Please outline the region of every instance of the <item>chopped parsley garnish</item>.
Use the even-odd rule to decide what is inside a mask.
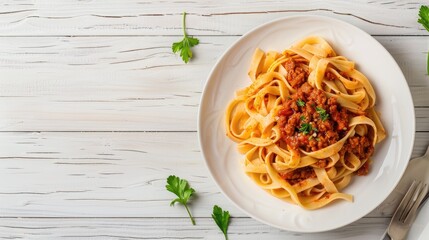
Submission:
[[[326,113],[326,110],[322,108],[316,107],[316,112],[319,114],[322,121],[326,121],[329,117],[329,115],[330,114]]]
[[[301,121],[304,121],[305,120],[305,116],[301,115],[300,118]]]
[[[303,123],[299,129],[299,131],[306,135],[307,134],[311,132],[313,130],[314,130],[311,125],[310,123]]]
[[[296,102],[296,104],[300,107],[301,107],[305,106],[305,102],[301,99],[298,99]]]

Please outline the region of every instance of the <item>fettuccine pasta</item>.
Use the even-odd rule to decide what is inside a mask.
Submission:
[[[353,195],[341,192],[350,182],[353,175],[364,175],[368,173],[375,145],[386,137],[386,133],[375,109],[376,94],[368,79],[356,69],[354,63],[343,56],[337,55],[331,46],[321,37],[306,37],[281,53],[270,51],[266,53],[259,49],[255,50],[248,74],[252,83],[249,86],[236,92],[236,97],[227,105],[225,121],[227,137],[238,143],[238,151],[244,155],[243,162],[244,170],[255,183],[276,197],[298,205],[306,209],[318,209],[337,199],[353,201]]]

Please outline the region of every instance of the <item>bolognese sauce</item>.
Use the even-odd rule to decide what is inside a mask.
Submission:
[[[298,169],[297,169],[287,173],[281,174],[280,175],[282,178],[288,181],[288,183],[293,185],[302,181],[309,178],[315,178],[316,176],[315,172],[314,171],[311,167],[306,167]]]
[[[355,63],[344,56],[338,55],[327,41],[317,36],[309,36],[293,44],[291,48],[286,48],[283,52],[273,51],[264,52],[261,48],[255,49],[248,72],[251,81],[248,86],[236,92],[235,96],[228,104],[225,113],[226,136],[238,144],[238,150],[243,156],[242,165],[244,170],[255,183],[274,196],[297,204],[305,209],[319,209],[336,200],[353,201],[353,195],[341,191],[349,185],[353,175],[365,175],[371,169],[370,157],[373,153],[375,145],[387,137],[386,132],[376,110],[376,94],[368,78],[355,67]]]
[[[307,81],[308,75],[308,71],[301,67],[292,59],[288,59],[284,64],[287,74],[286,78],[290,85],[298,91],[290,96],[278,113],[278,119],[277,123],[281,132],[281,138],[288,146],[294,150],[302,149],[307,152],[316,151],[335,143],[345,136],[349,129],[349,119],[356,115],[340,105],[335,97],[327,97],[323,91],[312,87]],[[368,137],[356,135],[348,139],[339,153],[342,156],[348,153],[353,153],[360,159],[368,159],[373,153],[374,149]],[[316,176],[312,168],[300,168],[286,174],[280,176],[291,184]],[[357,171],[357,175],[366,175],[369,170],[369,166],[368,161]],[[325,168],[328,163],[327,159],[322,159],[314,164],[320,168]],[[331,80],[336,79],[333,74],[327,72],[325,75],[326,79]]]

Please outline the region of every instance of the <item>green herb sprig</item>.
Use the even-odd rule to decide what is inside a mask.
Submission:
[[[317,128],[313,128],[310,123],[302,123],[300,129],[299,127],[299,132],[301,132],[305,135],[309,134],[311,131],[318,132],[318,129]]]
[[[429,7],[427,6],[422,5],[420,8],[419,13],[419,17],[418,22],[422,24],[426,29],[428,32],[429,30]]]
[[[192,54],[191,48],[199,44],[199,39],[188,36],[186,32],[186,27],[185,22],[186,12],[184,12],[183,15],[183,33],[184,37],[182,41],[173,43],[172,48],[173,53],[176,53],[180,51],[180,55],[185,63],[188,63],[191,58],[193,57],[193,52]]]
[[[305,102],[301,99],[298,99],[296,102],[296,104],[300,107],[301,107],[305,106]]]
[[[227,233],[229,223],[230,215],[228,211],[223,211],[219,206],[215,205],[213,208],[212,218],[213,218],[219,228],[220,228],[224,235],[225,236],[225,240],[228,240]]]
[[[426,30],[429,31],[429,7],[424,5],[423,4],[420,8],[419,13],[419,17],[418,22],[421,23]],[[427,62],[427,74],[429,74],[429,53],[428,51]]]
[[[175,202],[181,203],[186,209],[193,225],[195,225],[195,221],[189,210],[188,205],[187,205],[190,198],[193,194],[194,194],[195,190],[189,186],[188,182],[184,179],[180,179],[179,177],[172,175],[167,178],[167,182],[166,189],[171,192],[175,194],[178,198],[174,199],[170,204],[170,206],[174,206]]]
[[[330,114],[326,113],[326,110],[322,108],[316,107],[316,112],[319,114],[322,121],[326,121],[329,117],[329,115]]]

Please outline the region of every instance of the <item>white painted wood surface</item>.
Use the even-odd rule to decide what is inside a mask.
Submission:
[[[201,239],[220,240],[225,239],[211,218],[196,218],[197,225],[195,226],[189,223],[189,219],[179,218],[159,218],[155,219],[147,218],[97,218],[99,219],[87,218],[80,219],[72,218],[28,218],[24,219],[10,218],[0,219],[0,238],[19,239],[97,239],[167,239],[175,240],[180,239]],[[383,218],[364,218],[353,223],[347,226],[330,232],[307,234],[296,233],[292,234],[260,223],[250,218],[233,218],[228,230],[229,239],[239,240],[258,239],[277,239],[300,240],[316,239],[321,240],[344,239],[380,239],[384,231],[389,219]]]
[[[195,0],[183,1],[121,0],[86,1],[64,0],[26,0],[22,1],[10,0],[2,0],[0,7],[2,17],[0,31],[2,35],[133,35],[174,35],[181,34],[181,23],[180,16],[184,10],[189,13],[188,20],[193,23],[188,26],[190,34],[207,35],[240,35],[260,24],[284,16],[302,14],[314,14],[330,16],[349,22],[365,30],[371,34],[396,35],[410,34],[417,35],[429,35],[416,21],[416,14],[421,4],[428,3],[424,0],[379,1],[375,0],[341,1],[343,0],[317,1],[312,0],[292,1],[270,0],[266,1],[226,0],[213,0],[201,1]]]
[[[101,1],[3,0],[0,4],[0,238],[43,239],[71,238],[78,239],[222,239],[222,235],[209,217],[213,205],[218,204],[230,211],[233,216],[229,239],[378,239],[384,231],[394,208],[393,203],[384,203],[363,219],[343,228],[320,234],[298,234],[277,230],[249,218],[235,207],[221,194],[209,175],[202,159],[197,141],[196,126],[197,111],[202,89],[208,73],[220,55],[243,34],[255,26],[280,17],[301,14],[315,14],[333,17],[352,23],[373,35],[392,54],[405,74],[415,102],[417,130],[413,156],[421,155],[429,143],[429,78],[425,73],[426,56],[429,46],[429,33],[416,23],[418,8],[428,1],[242,1],[183,1],[107,0]],[[175,174],[189,180],[198,193],[190,209],[197,218],[196,227],[189,223],[184,210],[180,206],[170,207],[171,194],[164,190],[165,180],[169,174]],[[184,10],[188,12],[188,33],[199,38],[201,42],[194,50],[195,58],[187,65],[170,51],[171,43],[181,39],[181,14]]]

